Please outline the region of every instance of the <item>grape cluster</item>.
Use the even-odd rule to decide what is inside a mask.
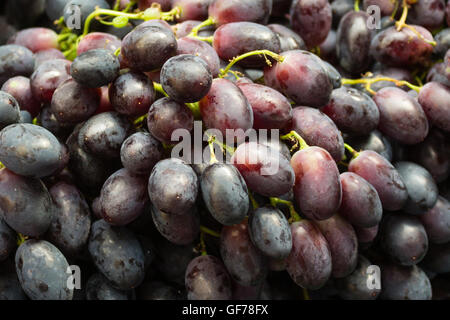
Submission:
[[[9,0],[0,2],[0,274],[0,299],[67,300],[243,300],[268,299],[420,300],[450,299],[450,3],[442,0]],[[380,10],[379,22],[370,12],[374,5]],[[72,267],[75,286],[67,285]]]

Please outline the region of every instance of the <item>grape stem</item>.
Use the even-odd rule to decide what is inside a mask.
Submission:
[[[120,47],[114,51],[114,55],[116,56],[120,56],[119,55],[121,51],[121,47]]]
[[[200,234],[200,247],[201,255],[203,256],[207,255],[206,246],[204,239],[204,234],[202,231]]]
[[[412,84],[407,81],[403,80],[398,80],[393,78],[387,77],[373,77],[375,78],[370,78],[352,79],[342,78],[341,83],[344,85],[365,84],[365,89],[372,94],[376,94],[376,91],[375,91],[371,89],[371,85],[376,82],[383,81],[387,81],[392,82],[397,86],[406,86],[415,91],[418,92],[420,91],[421,87]],[[367,73],[366,75],[371,77],[371,73]]]
[[[260,55],[264,56],[266,62],[269,66],[273,65],[267,57],[268,56],[272,57],[274,59],[279,62],[280,62],[284,61],[284,57],[269,50],[256,50],[241,55],[232,59],[225,69],[221,69],[219,76],[221,78],[225,77],[234,64],[248,57],[256,55]]]
[[[215,21],[211,17],[202,22],[198,25],[193,28],[188,36],[195,37],[197,37],[200,30],[201,29],[207,26],[214,25],[215,23]]]
[[[201,233],[207,234],[214,237],[219,238],[220,238],[220,234],[217,232],[210,229],[206,227],[201,225],[200,228]]]
[[[294,205],[291,201],[289,201],[274,197],[271,197],[270,200],[271,205],[276,208],[279,204],[285,205],[289,208],[290,214],[289,224],[290,223],[297,222],[301,220],[303,220],[302,219],[298,213],[296,211]]]
[[[3,169],[5,166],[4,167],[3,163],[0,162],[0,169]]]
[[[299,151],[300,150],[310,147],[309,146],[306,142],[297,132],[293,130],[289,133],[280,137],[281,140],[287,140],[294,141],[295,143],[291,150],[292,151],[298,147],[299,147]]]
[[[358,12],[360,10],[359,7],[359,3],[360,1],[359,0],[355,0],[354,3],[354,11]]]
[[[306,288],[302,288],[304,300],[311,300],[308,290]]]
[[[29,237],[27,236],[22,235],[21,233],[17,233],[17,245],[19,246],[23,244]]]
[[[234,148],[227,145],[214,139],[213,142],[221,148],[222,152],[226,152],[232,155],[234,154],[235,150]],[[204,134],[208,137],[208,141],[213,136],[206,133]]]
[[[249,191],[248,195],[249,193],[249,198],[252,204],[253,209],[257,209],[259,208],[259,204],[258,203],[251,193]]]
[[[356,150],[346,143],[344,143],[345,149],[349,151],[352,155],[352,159],[354,159],[359,156],[359,152],[356,151]]]

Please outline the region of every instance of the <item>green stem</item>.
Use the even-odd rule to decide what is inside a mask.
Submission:
[[[279,62],[280,62],[284,61],[284,57],[271,51],[267,50],[256,50],[241,55],[232,59],[225,69],[222,69],[219,75],[220,79],[226,76],[228,72],[233,66],[233,65],[242,60],[248,57],[256,55],[261,55],[265,57],[266,61],[266,63],[270,66],[272,65],[270,61],[267,57],[268,56],[272,57],[274,59]]]
[[[251,193],[249,191],[248,195],[253,207],[253,209],[257,209],[259,208],[259,204],[258,203]]]
[[[162,87],[162,85],[156,82],[153,82],[154,87],[155,91],[156,91],[164,95],[164,96],[168,97],[168,95],[164,90]]]
[[[220,234],[219,233],[212,230],[206,227],[201,225],[200,228],[201,233],[207,234],[214,237],[219,238],[220,238]]]
[[[220,147],[222,151],[222,152],[226,152],[232,155],[234,154],[235,150],[234,148],[229,146],[214,139],[214,143]],[[208,140],[212,136],[206,133],[205,133],[208,138]]]
[[[19,246],[23,244],[29,237],[27,236],[22,235],[21,233],[17,233],[17,245]]]
[[[119,56],[121,51],[121,47],[119,47],[119,48],[115,50],[114,54],[115,56]]]
[[[349,145],[346,143],[344,143],[345,149],[347,149],[352,155],[352,159],[353,159],[359,156],[359,152],[358,152]]]
[[[359,7],[359,0],[355,0],[354,5],[354,11],[358,12],[360,10]]]
[[[204,239],[204,234],[202,231],[200,234],[200,245],[201,255],[203,256],[207,255],[206,246]]]
[[[279,198],[271,197],[270,200],[271,205],[274,207],[276,207],[280,204],[285,205],[289,208],[290,212],[290,217],[289,221],[290,223],[295,222],[302,220],[302,219],[298,213],[296,211],[294,205],[291,201],[284,200]]]
[[[341,85],[346,85],[365,84],[365,89],[372,94],[376,94],[376,93],[372,88],[371,90],[371,85],[376,82],[383,81],[387,81],[392,82],[397,86],[406,86],[415,91],[418,92],[421,90],[421,86],[416,86],[404,80],[398,80],[393,78],[387,77],[373,77],[375,78],[370,78],[352,79],[342,78],[341,83],[343,84]],[[371,75],[369,72],[369,76]]]
[[[208,18],[208,19],[204,21],[192,29],[189,35],[189,36],[196,37],[197,37],[199,30],[207,26],[214,25],[215,23],[213,19],[212,18]]]
[[[292,149],[293,151],[298,145],[300,150],[310,147],[309,146],[306,142],[297,132],[293,130],[289,133],[280,137],[280,139],[285,140],[293,140],[296,142]]]

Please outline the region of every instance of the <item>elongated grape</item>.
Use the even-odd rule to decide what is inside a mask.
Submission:
[[[436,204],[429,210],[424,214],[419,217],[427,233],[429,241],[434,243],[439,244],[450,242],[450,204],[448,200],[441,196],[438,196]]]
[[[421,0],[416,3],[411,7],[411,11],[408,14],[408,23],[420,25],[430,30],[432,30],[440,27],[444,20],[445,14],[445,0]]]
[[[301,49],[305,51],[306,47],[304,40],[295,32],[287,27],[280,24],[271,24],[266,26],[273,31],[278,36],[280,43],[280,52],[285,52],[285,51]]]
[[[331,275],[332,269],[332,260],[329,245],[327,241],[316,226],[312,222],[305,220],[291,224],[291,229],[293,246],[290,254],[287,260],[287,272],[295,283],[301,287],[314,290],[323,287]]]
[[[178,36],[179,38],[177,41],[177,54],[188,54],[195,55],[204,60],[207,64],[213,76],[213,77],[217,77],[220,67],[220,61],[219,57],[214,49],[210,45],[203,41],[190,37],[182,37]]]
[[[128,291],[120,290],[113,287],[109,282],[103,275],[99,273],[94,273],[89,279],[86,284],[86,300],[129,300],[130,292]]]
[[[32,92],[34,97],[39,101],[47,103],[51,102],[54,91],[56,90],[61,83],[70,78],[70,68],[71,64],[70,61],[62,59],[57,59],[44,62],[34,71],[30,78],[30,83]]]
[[[437,127],[447,132],[450,132],[450,91],[447,86],[436,82],[429,82],[420,90],[418,100],[426,114],[431,123]]]
[[[33,54],[30,50],[25,47],[18,45],[12,44],[0,46],[0,85],[3,85],[9,78],[17,76],[23,76],[27,77],[31,75],[34,69],[35,60]]]
[[[20,119],[20,110],[19,105],[17,101],[13,96],[6,92],[0,91],[0,130],[11,124],[18,123]]]
[[[192,20],[205,20],[208,16],[208,9],[211,4],[214,0],[172,0],[172,7],[178,7],[182,10],[180,16],[178,19],[179,21]]]
[[[31,88],[30,79],[22,76],[17,76],[11,78],[5,82],[1,88],[1,90],[10,94],[16,99],[19,104],[20,109],[24,111],[28,111],[32,117],[36,117],[41,109],[41,104],[33,95]]]
[[[242,21],[248,21],[257,23],[266,24],[272,10],[272,0],[252,0],[248,1],[232,0],[215,0],[209,7],[208,14],[214,20],[217,25],[222,25],[233,22]]]
[[[13,252],[16,247],[16,235],[14,231],[8,226],[2,218],[0,218],[0,261],[3,261],[7,259],[9,255]]]

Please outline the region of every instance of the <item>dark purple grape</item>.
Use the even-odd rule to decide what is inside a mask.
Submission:
[[[137,238],[127,229],[123,227],[115,227],[108,225],[104,220],[98,220],[92,224],[92,229],[89,241],[89,251],[95,265],[99,270],[111,283],[116,288],[124,290],[129,290],[136,287],[141,283],[145,276],[144,267],[144,254]]]
[[[399,0],[363,0],[363,6],[364,10],[366,10],[371,6],[377,6],[380,8],[380,12],[381,16],[390,16],[396,7],[396,5],[397,5],[401,4]]]
[[[223,263],[216,257],[209,255],[203,255],[193,259],[189,264],[186,270],[185,280],[185,284],[187,292],[187,296],[188,300],[230,300],[232,296],[231,287],[231,279]]]
[[[178,300],[178,295],[177,290],[172,286],[160,281],[153,281],[144,283],[137,288],[137,300]]]
[[[447,132],[450,132],[450,91],[448,87],[440,83],[436,82],[429,82],[420,90],[418,100],[428,118],[432,124],[441,129]]]
[[[17,250],[15,258],[16,270],[19,280],[23,289],[29,298],[33,300],[72,300],[73,296],[73,289],[69,289],[67,285],[69,276],[66,272],[69,267],[67,260],[59,250],[49,242],[42,240],[33,240],[25,241]]]
[[[60,123],[75,124],[79,123],[88,119],[93,115],[99,106],[100,100],[100,95],[98,91],[94,89],[84,87],[72,79],[68,79],[59,85],[55,91],[54,91],[51,103],[51,110],[52,112]]]
[[[332,20],[332,11],[328,0],[293,0],[290,10],[290,20],[293,30],[299,34],[305,42],[308,48],[311,48],[318,45],[324,41],[331,28]]]
[[[371,282],[370,276],[367,271],[372,264],[368,259],[359,254],[356,267],[354,271],[349,275],[343,278],[338,279],[337,278],[335,282],[339,297],[345,300],[375,300],[380,293],[380,289],[370,288],[366,285]]]
[[[346,139],[347,143],[351,145],[355,150],[370,150],[374,151],[378,153],[389,161],[391,161],[393,156],[392,152],[393,153],[391,144],[387,138],[377,130],[373,130],[369,135],[363,136],[354,137],[350,137]]]
[[[331,154],[335,161],[340,161],[343,157],[345,152],[344,143],[342,136],[335,124],[326,114],[316,109],[308,107],[297,107],[293,109],[293,114],[291,130],[295,131],[305,140],[307,144],[320,147],[326,150]]]
[[[360,243],[360,248],[363,245],[367,246],[366,247],[372,243],[378,234],[379,226],[380,225],[375,225],[375,226],[367,228],[358,227],[356,226],[354,227],[358,238],[358,242]]]
[[[248,221],[244,220],[242,223],[231,226],[227,226],[222,229],[220,240],[220,251],[222,259],[228,271],[233,279],[240,284],[246,286],[254,286],[260,284],[264,281],[268,270],[267,265],[267,261],[253,244],[250,238],[248,228]]]
[[[39,125],[43,127],[52,133],[56,137],[61,140],[65,140],[70,134],[72,130],[72,126],[59,123],[58,121],[52,112],[50,106],[47,106],[42,109],[37,118]]]
[[[252,128],[254,119],[251,107],[247,99],[241,90],[237,86],[227,79],[214,79],[210,90],[206,96],[200,101],[200,110],[204,126],[209,129],[219,129],[224,138],[227,135],[225,130],[229,129],[237,131],[243,131],[242,133],[237,132],[237,139],[243,141],[243,135],[245,131]]]
[[[244,21],[248,21],[262,24],[266,24],[268,22],[270,14],[272,10],[272,0],[250,0],[246,1],[236,0],[215,0],[209,7],[208,15],[212,18],[216,25],[224,25],[233,22]]]
[[[302,220],[298,222],[291,223],[291,229],[293,246],[290,254],[287,260],[287,271],[291,278],[297,285],[307,289],[315,290],[323,287],[330,277],[332,270],[332,261],[331,254],[328,242],[317,227],[311,222],[307,220]]]
[[[264,255],[272,259],[281,260],[288,257],[292,248],[292,237],[289,222],[281,211],[275,208],[266,206],[268,207],[261,207],[251,212],[249,216],[249,231],[252,242]]]
[[[433,30],[439,28],[444,21],[445,13],[445,0],[419,0],[411,6],[411,10],[408,12],[408,18],[407,22],[413,24],[419,25],[428,29]]]
[[[70,69],[71,75],[75,81],[84,86],[92,88],[98,88],[107,85],[115,79],[119,75],[120,67],[119,61],[112,51],[104,49],[93,49],[88,51],[87,51],[76,57],[72,64]]]
[[[172,7],[179,7],[181,11],[180,16],[177,20],[179,21],[192,20],[204,20],[208,18],[208,9],[211,4],[214,0],[172,0]]]
[[[272,30],[265,26],[251,22],[234,22],[223,25],[215,31],[214,36],[213,46],[220,58],[226,61],[231,60],[236,57],[251,51],[258,50],[268,50],[277,53],[281,50],[279,37]],[[261,56],[252,56],[238,62],[239,65],[246,67],[254,67],[256,68],[265,66],[266,62],[265,58]]]
[[[120,169],[120,170],[111,175],[105,182],[100,193],[100,201],[102,216],[109,224],[122,226],[131,222],[141,215],[148,206],[149,200],[147,189],[147,177],[135,175],[126,169]]]
[[[380,113],[379,130],[389,137],[403,144],[415,144],[424,140],[428,133],[429,129],[428,121],[426,116],[417,100],[401,89],[394,87],[386,87],[377,92],[373,98],[379,109]]]
[[[408,194],[408,199],[403,209],[406,212],[411,214],[420,215],[425,213],[435,205],[438,197],[438,188],[431,175],[426,169],[412,162],[401,161],[394,164],[407,188]]]
[[[241,174],[246,182],[249,189],[267,197],[274,197],[282,195],[290,191],[294,184],[294,171],[290,165],[288,159],[277,150],[265,145],[254,142],[240,144],[231,159],[231,161]]]
[[[249,199],[247,186],[243,178],[235,166],[221,163],[215,163],[205,168],[201,176],[200,181],[202,196],[206,206],[213,217],[219,222],[224,225],[231,225],[240,223],[246,216],[249,209]]]
[[[25,76],[27,77],[31,75],[34,69],[35,60],[33,54],[30,50],[25,47],[18,45],[12,44],[0,46],[0,85],[2,85],[9,79],[16,76]]]
[[[55,205],[55,211],[52,222],[48,231],[47,235],[50,241],[66,254],[72,256],[80,252],[87,243],[91,225],[91,216],[89,207],[82,193],[73,185],[63,182],[59,182],[51,187],[49,191]]]
[[[47,15],[49,19],[53,21],[60,18],[62,16],[65,5],[71,0],[47,0],[45,6],[45,10]]]
[[[67,60],[63,59],[56,59],[43,62],[33,73],[30,78],[30,84],[33,95],[38,101],[46,103],[50,103],[54,92],[58,87],[61,83],[70,78],[70,70],[71,62]]]
[[[381,271],[382,289],[380,297],[384,300],[431,300],[432,294],[432,290],[429,278],[427,276],[423,270],[416,266],[407,267],[391,264],[387,264],[380,267]]]
[[[326,105],[329,101],[333,87],[330,78],[323,62],[316,56],[309,52],[301,50],[293,50],[280,54],[284,58],[283,62],[275,62],[272,67],[266,67],[264,73],[265,83],[273,88],[278,90],[292,100],[298,105],[302,106],[319,107]]]
[[[373,57],[378,61],[389,66],[400,67],[404,66],[407,67],[413,65],[423,64],[429,57],[433,50],[433,46],[418,37],[414,31],[409,28],[403,27],[401,31],[397,31],[395,26],[392,26],[376,34],[376,35],[372,40],[370,50]],[[428,41],[433,41],[433,37],[429,31],[422,27],[417,25],[410,25]]]
[[[155,164],[159,161],[163,159],[163,148],[160,142],[147,132],[138,132],[128,137],[122,144],[120,153],[122,165],[129,171],[135,174],[149,175]]]
[[[370,17],[368,13],[360,11],[349,11],[340,21],[337,32],[336,45],[336,53],[341,67],[348,72],[355,74],[366,71],[371,62],[370,55],[370,46],[373,34],[373,30],[369,29],[367,21]]]
[[[9,256],[16,248],[16,233],[6,224],[2,218],[0,218],[0,261],[2,261],[6,260]]]
[[[210,45],[203,41],[194,38],[188,37],[182,37],[178,36],[177,45],[177,54],[189,54],[197,56],[202,59],[206,62],[211,72],[213,77],[217,77],[219,73],[220,65],[220,60],[215,50]]]
[[[253,111],[254,120],[253,125],[253,129],[286,129],[292,120],[292,108],[289,100],[277,91],[269,87],[263,85],[251,83],[245,83],[243,84],[238,84],[238,86],[244,94],[251,106]]]
[[[177,46],[177,41],[172,31],[162,27],[153,25],[135,29],[135,30],[126,35],[122,42],[121,53],[126,60],[128,65],[133,69],[140,71],[150,71],[161,68],[162,66],[168,59],[176,54]]]
[[[148,112],[147,121],[147,125],[151,134],[162,143],[173,144],[172,136],[176,130],[186,130],[190,133],[193,129],[194,125],[194,117],[191,111],[184,103],[176,101],[170,98],[166,97],[158,100],[152,104]]]
[[[0,133],[0,161],[10,170],[18,174],[26,176],[38,177],[38,178],[50,175],[56,171],[61,166],[63,159],[63,150],[61,144],[51,132],[41,127],[31,124],[13,124],[3,129]]]
[[[366,150],[359,153],[357,157],[351,160],[348,169],[349,171],[357,174],[366,180],[376,189],[382,203],[384,209],[392,211],[399,210],[405,205],[408,198],[408,193],[405,185],[399,173],[390,162],[376,152],[368,150]]]
[[[303,40],[297,33],[287,27],[280,24],[271,24],[266,26],[273,31],[277,35],[280,42],[280,52],[283,52],[291,50],[305,50],[306,48],[305,42]]]
[[[116,78],[109,88],[109,96],[110,102],[115,111],[121,114],[134,117],[138,117],[146,114],[156,98],[156,94],[152,82],[148,77],[141,73],[133,72],[129,72],[124,74],[123,74]]]
[[[167,60],[162,67],[161,72],[161,85],[170,98],[181,103],[186,102],[195,102],[200,100],[207,94],[211,87],[213,76],[206,62],[201,58],[191,54],[181,54]]]
[[[381,240],[381,245],[384,251],[392,260],[401,265],[406,266],[411,266],[420,262],[425,256],[428,250],[428,240],[426,232],[423,226],[418,218],[409,215],[401,214],[393,214],[385,219],[380,230]]]
[[[450,28],[447,27],[439,32],[434,36],[434,38],[437,44],[436,45],[434,49],[433,54],[434,54],[441,57],[445,56],[446,52],[450,49]]]
[[[330,102],[325,107],[321,108],[321,111],[331,118],[338,128],[344,132],[356,135],[364,135],[368,134],[378,126],[380,116],[378,107],[370,97],[364,93],[354,88],[341,87],[332,91]]]
[[[120,149],[123,142],[129,135],[131,132],[131,124],[127,119],[115,112],[106,112],[94,116],[90,118],[81,126],[78,136],[78,144],[88,152],[100,157],[109,158],[115,158],[120,156]]]
[[[10,273],[8,274],[4,274],[0,275],[0,300],[27,300],[26,296],[22,289],[21,285],[17,278],[17,273]]]
[[[179,215],[191,210],[195,203],[198,192],[198,180],[197,176],[192,168],[182,160],[175,158],[171,158],[160,161],[156,164],[153,169],[150,176],[148,186],[148,190],[151,201],[154,206],[165,213]]]
[[[94,273],[89,279],[86,284],[86,300],[129,300],[130,292],[128,291],[120,290],[113,287],[109,282],[103,275],[99,273]]]
[[[104,49],[109,51],[114,52],[121,46],[121,40],[117,37],[113,35],[108,33],[98,32],[93,32],[86,35],[82,38],[78,44],[77,49],[77,56],[81,55],[81,54],[90,50],[97,49]]]
[[[4,128],[11,124],[19,123],[20,118],[20,111],[19,104],[13,96],[6,92],[0,90],[0,132]]]
[[[291,161],[291,165],[295,173],[295,179],[294,194],[296,202],[303,214],[309,218],[315,220],[323,220],[329,218],[338,211],[341,203],[342,193],[342,189],[339,177],[339,172],[335,162],[331,156],[325,149],[318,147],[309,147],[295,153],[292,157]]]
[[[31,90],[30,79],[22,76],[17,76],[11,78],[2,85],[1,90],[8,93],[14,97],[17,101],[21,110],[28,111],[31,115],[33,117],[37,116],[41,109],[41,103],[35,99]]]
[[[338,70],[332,65],[329,62],[322,60],[321,61],[326,71],[334,89],[340,88],[342,84],[342,77]]]
[[[445,63],[441,62],[442,63],[437,63],[433,65],[428,72],[427,76],[426,78],[427,82],[437,82],[447,86],[450,86],[450,82],[445,73],[445,69],[446,69]]]
[[[319,46],[321,59],[322,59],[331,63],[331,62],[336,65],[337,64],[336,49],[337,36],[336,31],[332,30],[330,30],[326,39]],[[332,2],[336,4],[337,1]]]
[[[444,274],[450,272],[450,243],[446,243],[444,244],[435,244],[431,245],[429,250],[423,262],[423,265],[425,269],[438,274]]]
[[[441,244],[445,243],[450,242],[450,202],[442,196],[438,196],[436,204],[429,210],[424,214],[419,217],[427,233],[429,241],[436,244]]]

